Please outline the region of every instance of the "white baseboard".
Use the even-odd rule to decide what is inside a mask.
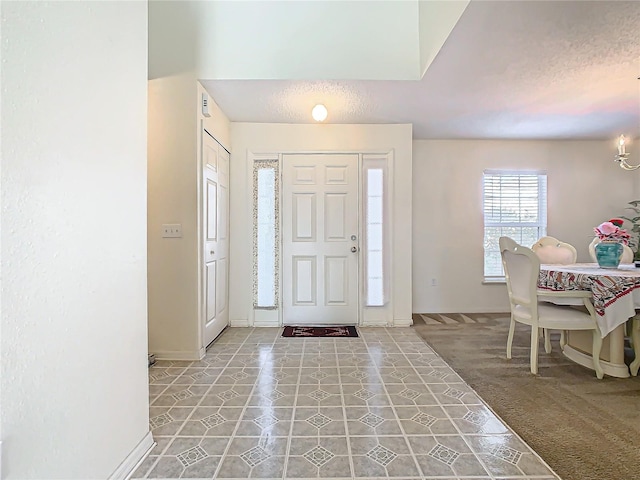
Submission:
[[[410,318],[407,319],[404,318],[400,319],[394,319],[394,323],[393,326],[396,327],[408,327],[413,325],[413,320]]]
[[[157,351],[149,352],[155,355],[156,360],[165,360],[188,361],[198,361],[205,357],[206,350],[203,348],[193,351]]]
[[[109,476],[109,480],[129,480],[135,471],[148,455],[155,445],[151,432],[149,431],[144,437],[112,474]]]
[[[361,327],[388,327],[389,325],[386,321],[382,320],[383,321],[366,321],[359,325]]]
[[[250,327],[249,322],[247,319],[231,319],[230,322],[230,326],[233,327]]]

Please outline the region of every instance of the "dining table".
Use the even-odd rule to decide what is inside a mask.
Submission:
[[[625,329],[628,320],[636,316],[636,309],[640,310],[640,269],[631,264],[622,264],[615,268],[602,268],[596,263],[578,263],[566,265],[541,264],[538,281],[538,293],[552,292],[590,291],[596,315],[596,322],[603,340],[601,355],[601,364],[605,373],[614,377],[625,378],[637,374],[640,366],[640,317],[636,317],[632,323],[631,336],[635,357],[629,368],[624,362]],[[592,343],[592,334],[586,331],[569,331],[563,351],[564,355],[577,363],[593,369],[591,353]],[[560,304],[571,304],[570,300],[550,297],[545,300]]]

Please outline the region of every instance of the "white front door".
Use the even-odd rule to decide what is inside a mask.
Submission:
[[[358,324],[358,252],[359,248],[358,211],[358,154],[353,154],[283,155],[283,208],[282,217],[283,259],[283,320],[285,324],[328,325]]]
[[[202,210],[203,240],[203,253],[204,269],[203,274],[204,302],[203,309],[204,317],[203,348],[212,342],[228,323],[227,287],[228,277],[228,253],[229,249],[228,228],[229,214],[228,216],[229,153],[204,129],[202,133],[203,145],[203,206]]]

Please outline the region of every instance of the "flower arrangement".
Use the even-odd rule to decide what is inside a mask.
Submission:
[[[602,223],[599,226],[594,228],[594,232],[601,242],[604,241],[613,241],[627,245],[629,244],[630,236],[628,232],[620,227],[623,225],[624,220],[619,218],[614,218]]]

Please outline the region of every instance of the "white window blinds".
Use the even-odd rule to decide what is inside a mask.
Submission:
[[[484,276],[488,279],[505,276],[502,269],[498,240],[501,236],[508,236],[518,243],[529,247],[533,245],[538,238],[546,235],[547,215],[547,175],[543,172],[493,171],[485,171],[483,177],[484,240]]]

